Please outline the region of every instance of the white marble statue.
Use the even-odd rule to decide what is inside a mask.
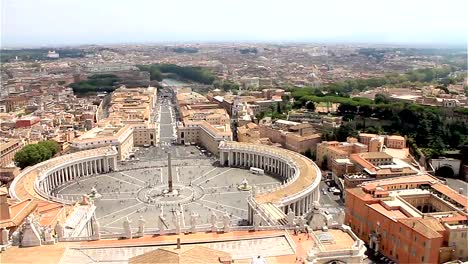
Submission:
[[[60,221],[61,220],[58,220],[56,225],[55,228],[55,232],[59,241],[60,241],[60,239],[64,238],[64,228]]]
[[[199,217],[198,214],[192,213],[190,217],[190,223],[191,229],[191,233],[196,233],[196,229],[197,219]]]
[[[165,229],[165,227],[164,223],[166,220],[163,213],[161,212],[160,216],[158,218],[158,224],[159,234],[162,235]]]
[[[89,205],[90,203],[88,195],[83,194],[82,196],[82,200],[80,202],[81,205]]]
[[[290,208],[288,213],[287,216],[288,223],[290,226],[294,226],[295,213],[290,209],[292,208]]]
[[[211,231],[213,232],[217,232],[217,217],[215,212],[213,211],[212,211],[210,219],[211,227]]]
[[[254,229],[255,231],[259,230],[262,220],[261,216],[257,213],[255,215],[254,213],[253,220]]]
[[[231,219],[228,213],[226,211],[223,216],[223,231],[226,232],[230,232],[231,226]]]
[[[93,237],[98,240],[100,239],[100,225],[97,219],[94,219],[93,224]]]
[[[252,190],[252,196],[255,197],[258,193],[258,189],[256,185],[253,185]]]
[[[44,227],[42,230],[42,234],[44,242],[44,244],[55,244],[55,239],[52,237],[51,230],[49,227]]]
[[[21,231],[19,230],[15,230],[12,234],[12,245],[15,246],[19,246],[21,242]]]
[[[132,221],[131,222],[127,216],[123,223],[124,235],[125,238],[131,239],[133,238],[132,233],[131,227],[130,225]]]
[[[181,232],[180,218],[178,214],[179,213],[174,213],[173,216],[173,222],[175,226],[175,230],[176,234],[180,234]]]
[[[9,243],[9,232],[4,226],[1,231],[1,245],[8,245]]]
[[[306,227],[306,219],[302,216],[300,216],[297,221],[297,225],[299,226],[301,232],[305,232],[306,230],[305,231]]]
[[[144,233],[146,221],[143,217],[144,216],[140,216],[139,220],[138,221],[139,225],[138,226],[138,232],[139,236],[144,236]]]

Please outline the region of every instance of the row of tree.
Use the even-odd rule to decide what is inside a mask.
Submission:
[[[113,74],[94,74],[96,75],[89,76],[87,80],[80,81],[69,85],[73,90],[77,94],[83,94],[99,92],[107,92],[109,93],[114,91],[116,87],[121,81],[119,77]]]
[[[370,104],[366,99],[346,98],[344,103],[341,103],[337,112],[344,117],[345,120],[349,122],[350,127],[344,127],[346,133],[338,134],[338,131],[333,131],[332,135],[336,135],[336,140],[345,140],[347,134],[351,135],[358,129],[364,132],[375,133],[381,133],[385,132],[403,135],[413,138],[416,144],[426,151],[426,156],[440,156],[444,149],[450,149],[459,148],[468,138],[468,126],[460,121],[455,121],[447,119],[444,113],[437,108],[414,104],[400,103],[390,103]],[[383,125],[377,126],[366,126],[365,121],[370,118],[376,122],[382,122]]]
[[[49,159],[60,151],[60,146],[57,142],[50,140],[42,141],[36,144],[31,144],[27,145],[15,154],[14,159],[15,164],[22,169],[36,164]]]
[[[419,87],[429,83],[442,84],[448,84],[460,79],[460,77],[454,76],[449,76],[456,68],[447,66],[445,67],[420,69],[414,70],[403,74],[393,73],[388,74],[383,77],[377,77],[365,79],[354,79],[337,82],[326,85],[318,91],[314,88],[301,88],[305,91],[296,91],[296,93],[311,94],[319,95],[316,93],[323,91],[339,95],[343,95],[378,87],[387,86],[393,87],[397,86],[402,87]],[[444,83],[440,83],[443,79]],[[459,75],[463,77],[463,74]]]
[[[136,65],[142,71],[146,71],[150,73],[150,79],[153,80],[162,81],[163,78],[168,75],[172,78],[191,81],[204,84],[212,84],[216,78],[210,70],[199,67],[185,66],[180,66],[173,64],[154,64],[150,65]]]

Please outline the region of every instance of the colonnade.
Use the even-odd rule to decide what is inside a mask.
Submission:
[[[254,167],[262,169],[266,172],[279,177],[284,184],[279,187],[282,188],[297,181],[299,177],[305,177],[304,172],[301,173],[299,163],[302,167],[307,166],[309,173],[315,173],[314,177],[307,177],[313,181],[303,186],[301,191],[296,193],[291,193],[284,197],[280,197],[273,203],[286,215],[292,210],[296,216],[301,216],[306,214],[313,210],[315,202],[319,200],[320,196],[319,184],[321,176],[319,168],[310,160],[296,153],[291,153],[289,151],[266,146],[256,146],[252,144],[248,144],[235,142],[224,142],[220,144],[220,163],[222,166],[237,167],[246,167],[244,168]],[[276,191],[272,188],[271,193]]]
[[[103,157],[96,157],[98,158],[86,159],[82,160],[82,159],[61,164],[58,168],[53,169],[48,172],[45,178],[40,181],[39,184],[40,189],[47,193],[61,185],[74,179],[80,177],[87,176],[100,173],[105,173],[115,169],[116,163],[115,158]]]
[[[279,158],[265,153],[260,153],[252,151],[233,150],[227,153],[225,152],[220,152],[220,162],[223,166],[227,165],[230,167],[243,167],[248,168],[253,167],[262,169],[267,172],[273,174],[280,176],[282,181],[286,181],[294,176],[296,169],[284,159]]]
[[[303,215],[309,213],[312,209],[313,211],[314,202],[319,200],[319,194],[320,196],[319,189],[317,188],[305,196],[304,196],[299,200],[283,207],[283,211],[286,215],[289,211],[289,210],[293,210],[296,214],[297,215]]]

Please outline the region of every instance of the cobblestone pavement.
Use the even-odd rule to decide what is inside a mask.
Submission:
[[[165,197],[160,194],[167,188],[168,180],[168,172],[166,155],[162,148],[152,147],[147,149],[143,148],[135,153],[138,160],[119,165],[119,171],[79,179],[62,186],[56,192],[65,198],[78,200],[84,194],[89,193],[93,186],[101,196],[95,203],[97,207],[96,212],[103,233],[120,233],[123,229],[122,224],[127,216],[131,221],[133,229],[137,232],[138,220],[141,215],[147,222],[146,226],[149,230],[158,228],[156,219],[163,213],[169,228],[175,228],[173,220],[174,214],[178,214],[181,218],[181,227],[190,227],[190,217],[192,213],[198,214],[197,225],[202,226],[209,226],[209,217],[214,211],[219,217],[226,212],[231,215],[231,221],[233,225],[242,225],[243,219],[247,218],[247,205],[246,198],[250,193],[238,190],[237,186],[246,178],[250,185],[256,184],[260,189],[277,184],[279,181],[268,175],[255,175],[244,169],[221,167],[217,167],[214,159],[204,156],[195,146],[173,146],[170,150],[173,154],[172,166],[173,184],[179,192],[175,197]],[[171,205],[166,203],[176,201]]]

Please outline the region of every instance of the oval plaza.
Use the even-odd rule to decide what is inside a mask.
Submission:
[[[219,146],[219,166],[250,169],[252,167],[262,169],[268,174],[278,179],[281,183],[268,188],[258,188],[254,185],[246,202],[249,206],[248,219],[252,224],[254,214],[260,214],[265,221],[261,224],[270,225],[288,224],[286,216],[289,212],[293,212],[297,216],[302,216],[307,214],[313,209],[314,203],[318,201],[319,195],[318,185],[321,177],[319,168],[309,159],[292,151],[261,145],[257,145],[234,142],[221,142]],[[84,179],[118,170],[117,152],[114,147],[104,147],[95,149],[87,150],[61,156],[36,165],[25,170],[15,179],[10,190],[11,196],[19,201],[34,198],[66,204],[72,204],[78,201],[77,197],[70,199],[57,193],[56,189],[65,184],[80,179]]]

